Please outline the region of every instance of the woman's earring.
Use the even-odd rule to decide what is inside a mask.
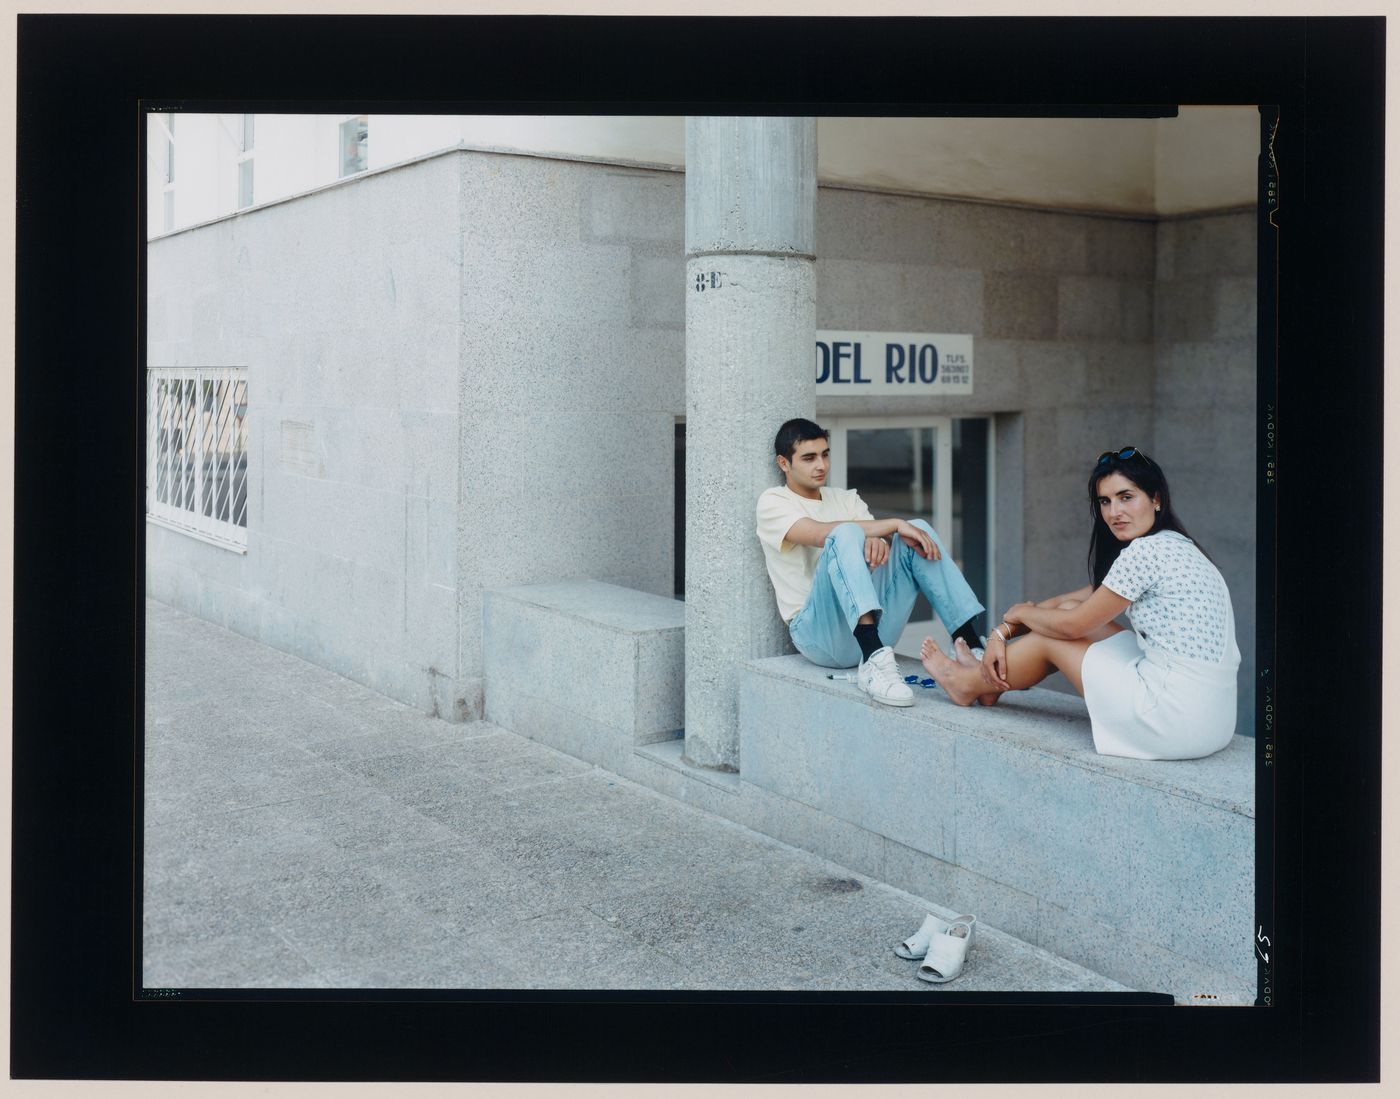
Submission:
[[[1160,512],[1161,508],[1159,504],[1154,506],[1154,511],[1159,512]]]

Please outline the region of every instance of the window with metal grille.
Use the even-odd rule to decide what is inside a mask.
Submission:
[[[238,208],[242,209],[252,205],[254,201],[253,181],[254,163],[250,157],[239,162],[238,193]]]
[[[339,127],[341,153],[340,176],[344,177],[367,169],[368,115],[350,117]]]
[[[247,542],[247,368],[235,367],[203,368],[151,368],[148,372],[147,519],[215,543],[242,549]]]
[[[254,114],[246,113],[241,116],[242,121],[239,137],[238,168],[238,198],[237,205],[240,210],[252,205],[254,201]]]
[[[157,118],[161,125],[165,136],[165,152],[163,182],[163,217],[162,226],[164,232],[171,232],[175,227],[175,141],[174,132],[176,120],[174,114],[157,114]]]

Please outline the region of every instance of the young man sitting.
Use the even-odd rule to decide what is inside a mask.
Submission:
[[[857,685],[877,702],[894,706],[913,706],[913,692],[901,678],[892,647],[906,625],[918,592],[922,592],[951,634],[971,648],[981,644],[970,621],[984,609],[929,524],[920,519],[875,519],[855,490],[828,487],[825,482],[829,469],[829,433],[808,419],[792,419],[782,425],[775,439],[776,461],[786,483],[763,491],[757,503],[757,530],[780,612],[800,653],[819,665],[841,669],[858,665]]]

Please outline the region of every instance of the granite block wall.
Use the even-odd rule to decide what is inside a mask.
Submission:
[[[247,553],[240,554],[147,524],[148,594],[445,717],[464,717],[476,689],[457,654],[458,378],[461,340],[457,295],[461,280],[458,224],[460,171],[454,158],[438,158],[371,176],[154,241],[149,245],[148,365],[235,365],[247,367],[249,387],[249,519]]]
[[[741,718],[745,743],[742,792],[757,788],[886,841],[881,877],[932,897],[1133,986],[1171,992],[1183,1003],[1199,992],[1216,992],[1224,1002],[1247,1003],[1253,998],[1255,961],[1243,946],[1253,933],[1253,747],[1244,737],[1206,759],[1160,762],[1097,755],[1082,702],[1036,689],[1007,697],[998,707],[956,709],[932,691],[906,710],[880,707],[848,687],[823,680],[822,670],[795,656],[749,662],[741,669]],[[815,834],[790,841],[825,853],[825,839]]]
[[[590,580],[525,586],[484,592],[483,636],[486,720],[512,730],[528,729],[530,736],[601,767],[620,772],[635,746],[677,739],[684,723],[685,607],[674,599]]]
[[[1255,626],[1257,441],[1259,437],[1256,380],[1256,215],[1254,210],[1207,217],[1166,221],[1157,226],[1155,383],[1153,396],[1156,456],[1166,470],[1179,517],[1221,570],[1230,589],[1242,657],[1237,732],[1253,734],[1256,665],[1253,640]]]
[[[459,584],[459,649],[465,668],[481,668],[482,591],[512,585],[590,578],[660,595],[671,594],[674,572],[674,422],[684,412],[683,176],[672,173],[524,157],[464,153],[457,161],[461,175],[462,342],[459,435],[461,505],[456,556]]]
[[[995,415],[998,421],[997,571],[999,603],[1046,597],[1084,585],[1088,530],[1085,481],[1097,454],[1126,440],[1150,447],[1153,427],[1155,229],[1151,222],[823,188],[818,194],[818,328],[971,333],[975,339],[975,389],[969,396],[818,397],[818,419],[849,415],[910,414]]]
[[[1094,458],[1107,448],[1131,444],[1147,448],[1166,468],[1182,518],[1220,566],[1232,592],[1243,659],[1237,730],[1253,732],[1255,544],[1255,213],[1248,211],[1162,222],[1020,209],[822,188],[818,196],[818,328],[966,332],[977,338],[974,394],[955,397],[818,397],[818,418],[890,414],[994,415],[997,423],[997,603],[1044,597],[1084,585],[1089,522],[1085,486]],[[1069,688],[1056,676],[1049,685]]]

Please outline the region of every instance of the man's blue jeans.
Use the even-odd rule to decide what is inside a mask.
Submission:
[[[856,523],[845,523],[835,528],[825,541],[807,601],[789,623],[791,639],[802,654],[819,665],[841,669],[860,664],[862,653],[853,633],[861,615],[875,611],[881,644],[893,646],[905,628],[920,590],[950,633],[984,610],[934,530],[923,519],[911,522],[930,535],[942,554],[940,560],[928,561],[898,535],[893,535],[888,560],[872,571],[864,558],[865,532]]]

